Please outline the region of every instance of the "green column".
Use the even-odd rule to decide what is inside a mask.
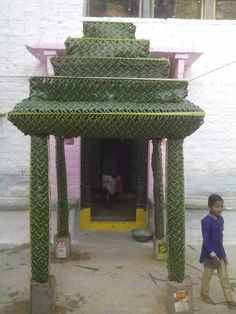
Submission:
[[[164,205],[163,182],[163,168],[162,155],[161,144],[162,140],[160,139],[154,139],[156,140],[152,140],[153,147],[152,158],[152,162],[153,182],[153,186],[154,208],[154,216],[155,234],[155,238],[159,240],[161,240],[164,236]]]
[[[68,209],[67,188],[67,182],[66,167],[65,158],[64,143],[64,139],[61,137],[56,137],[56,159],[57,181],[58,200],[57,219],[57,228],[58,236],[67,236],[69,232],[69,213]]]
[[[49,197],[48,165],[48,141],[47,137],[41,137],[31,136],[31,148],[30,171],[30,230],[31,252],[31,267],[32,279],[43,284],[48,281],[49,273],[49,255],[50,227]]]
[[[168,273],[170,281],[181,282],[184,280],[185,276],[185,216],[184,193],[184,177],[183,154],[183,139],[168,139],[168,165],[167,196],[167,224],[168,246],[169,251],[168,254]]]

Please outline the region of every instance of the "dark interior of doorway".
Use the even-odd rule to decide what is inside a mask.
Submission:
[[[136,142],[133,140],[109,139],[96,139],[92,139],[91,163],[91,217],[92,221],[135,221],[136,217],[136,185],[137,165]],[[118,198],[115,196],[110,197],[108,205],[107,206],[102,196],[102,175],[104,171],[106,171],[108,164],[107,160],[113,160],[113,176],[119,174],[122,180],[124,189],[123,201],[119,202]]]

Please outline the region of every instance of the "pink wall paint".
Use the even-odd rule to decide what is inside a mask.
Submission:
[[[202,54],[198,52],[185,52],[173,49],[169,52],[167,48],[165,51],[151,49],[150,53],[151,57],[165,57],[170,59],[170,77],[177,79],[184,79],[190,67]],[[80,199],[80,139],[78,138],[74,140],[74,145],[65,145],[65,149],[67,172],[68,194],[69,199]],[[39,60],[43,66],[45,75],[50,76],[54,74],[50,59],[53,56],[63,56],[65,53],[65,48],[63,44],[56,44],[40,43],[42,44],[26,45],[27,50]],[[52,200],[57,198],[56,170],[55,165],[55,141],[54,137],[50,137],[50,176],[51,196]],[[149,200],[153,201],[153,177],[151,165],[152,144],[150,140],[149,145],[148,159],[147,194]],[[164,139],[162,144],[163,162],[164,167],[163,172],[163,176],[164,190],[166,190],[166,142]]]

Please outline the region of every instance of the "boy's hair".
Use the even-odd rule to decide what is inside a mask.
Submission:
[[[217,201],[221,201],[224,202],[222,197],[220,195],[216,194],[211,194],[208,198],[208,207],[212,207]]]

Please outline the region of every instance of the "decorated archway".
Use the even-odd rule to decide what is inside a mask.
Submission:
[[[165,59],[154,59],[149,57],[149,40],[135,40],[135,25],[128,23],[84,22],[84,38],[68,38],[65,43],[67,55],[63,57],[56,57],[52,59],[55,75],[51,77],[34,77],[30,79],[30,97],[17,105],[8,115],[9,120],[25,134],[31,136],[30,197],[31,270],[32,276],[31,302],[33,303],[35,284],[38,290],[40,284],[51,290],[49,270],[49,218],[48,153],[48,137],[53,134],[56,138],[57,153],[58,203],[58,238],[69,237],[68,228],[68,213],[64,148],[64,138],[79,137],[148,140],[153,140],[153,156],[152,161],[154,180],[155,236],[158,240],[164,236],[163,221],[163,204],[161,182],[161,140],[166,138],[168,144],[167,175],[167,232],[168,254],[168,277],[170,282],[183,283],[185,279],[185,236],[183,144],[184,138],[198,129],[203,122],[204,112],[198,107],[186,100],[188,81],[169,79],[169,61]],[[45,314],[50,313],[50,309],[45,309]]]

